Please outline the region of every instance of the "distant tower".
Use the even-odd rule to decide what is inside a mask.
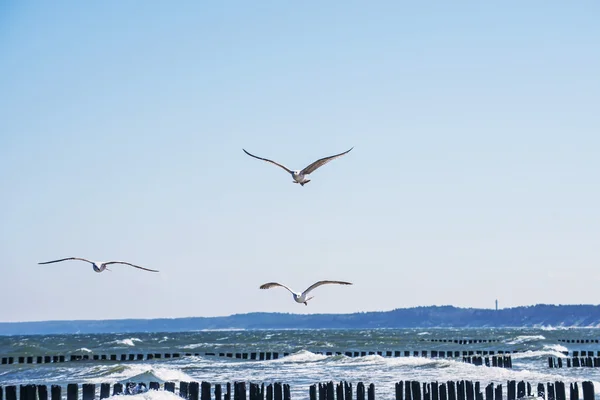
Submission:
[[[496,298],[495,303],[495,308],[497,312],[498,310],[498,301]]]

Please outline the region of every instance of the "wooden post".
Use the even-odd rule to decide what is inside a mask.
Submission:
[[[352,384],[347,382],[348,381],[344,381],[345,395],[345,400],[352,400]]]
[[[446,383],[440,383],[438,387],[439,396],[439,400],[447,400],[447,387]]]
[[[231,384],[229,381],[226,386],[226,392],[224,396],[224,400],[231,400]]]
[[[222,389],[221,384],[215,384],[215,388],[214,393],[215,391],[215,400],[223,400],[221,399],[222,393]]]
[[[326,394],[326,399],[329,400],[333,400],[335,399],[334,394],[334,383],[331,381],[327,383]]]
[[[403,381],[401,381],[396,383],[395,384],[395,400],[403,400],[404,390],[403,385]]]
[[[412,399],[415,400],[422,400],[421,393],[420,383],[417,381],[412,381],[411,384]]]
[[[570,400],[579,400],[579,392],[578,385],[576,382],[570,384]]]
[[[494,394],[493,389],[493,383],[489,383],[486,387],[485,392],[485,400],[494,400],[493,395]]]
[[[100,399],[102,399],[110,397],[110,384],[108,383],[102,383],[100,387]]]
[[[95,398],[95,384],[84,383],[82,386],[82,400],[94,400]]]
[[[519,381],[517,385],[517,389],[516,394],[517,398],[520,398],[526,396],[525,386],[525,382],[523,381]]]
[[[274,385],[270,384],[267,386],[266,399],[269,400],[273,400],[273,386]]]
[[[6,400],[16,400],[17,398],[17,393],[16,386],[12,385],[10,386],[6,386],[5,389]]]
[[[466,399],[469,400],[473,400],[475,399],[474,392],[474,386],[472,381],[468,380],[466,382],[465,380],[465,385]]]
[[[317,388],[316,384],[314,384],[310,386],[309,391],[309,400],[317,400]]]
[[[201,400],[211,400],[211,384],[208,382],[203,381],[202,383],[201,381],[201,392],[200,394]],[[216,399],[216,394],[217,388],[215,385],[215,397]],[[219,400],[220,400],[220,385],[219,387]]]
[[[484,400],[484,397],[482,392],[481,391],[481,386],[479,381],[478,380],[475,384],[475,400]]]
[[[537,387],[537,396],[545,399],[546,398],[545,394],[545,390],[544,385],[545,384],[539,383]]]
[[[375,387],[373,383],[371,383],[368,388],[368,400],[375,400]]]
[[[260,392],[259,385],[255,383],[250,382],[249,393],[249,400],[258,400]]]
[[[37,388],[38,396],[39,400],[48,400],[48,395],[47,386],[45,385],[38,385]],[[0,386],[0,400],[2,400],[2,390]]]
[[[594,400],[595,396],[593,383],[590,381],[584,381],[583,383],[582,381],[583,400]]]
[[[246,382],[242,381],[243,382],[238,382],[236,383],[238,396],[239,396],[237,400],[245,400],[247,399],[246,394]]]
[[[60,385],[52,385],[51,388],[51,399],[54,400],[62,400],[62,389]]]
[[[560,381],[556,381],[555,384],[555,389],[556,399],[559,400],[566,400],[566,395],[564,382]]]
[[[502,384],[498,384],[495,388],[494,395],[494,400],[503,400],[502,395]]]
[[[117,396],[123,393],[123,384],[121,383],[115,383],[115,384],[113,387],[113,396]],[[166,386],[165,387],[166,389]]]
[[[187,382],[181,381],[180,383],[179,392],[179,396],[185,399],[188,399],[188,395],[189,383]]]
[[[507,392],[507,400],[515,400],[516,398],[516,381],[514,380],[512,380],[507,383],[508,387]]]
[[[282,386],[281,382],[275,382],[274,385],[274,400],[282,400],[283,395],[282,390]]]
[[[344,400],[344,391],[343,382],[339,382],[341,383],[336,384],[336,400]]]
[[[457,400],[465,400],[465,381],[463,380],[456,382],[457,396]]]
[[[425,382],[423,382],[422,385],[423,395],[423,399],[426,400],[431,400],[431,393],[430,384]]]
[[[405,400],[412,400],[412,390],[411,381],[405,381],[404,384],[404,392]]]
[[[175,383],[173,382],[165,382],[164,385],[164,390],[173,393],[175,392]]]
[[[199,400],[200,391],[199,388],[199,383],[194,381],[188,383],[188,395],[190,400]]]
[[[365,400],[365,390],[363,382],[359,382],[357,385],[357,400]]]
[[[431,388],[431,400],[439,400],[439,396],[438,383],[436,380],[435,382],[431,382],[430,386]]]
[[[291,393],[289,384],[283,384],[283,400],[291,400]]]
[[[448,392],[448,400],[457,400],[456,395],[455,382],[453,381],[449,381],[447,382]]]
[[[555,395],[554,384],[550,382],[547,385],[547,396],[546,400],[555,400]]]
[[[149,385],[149,390],[160,390],[160,383],[156,382],[150,382]]]
[[[73,383],[67,385],[67,400],[78,400],[78,385]]]

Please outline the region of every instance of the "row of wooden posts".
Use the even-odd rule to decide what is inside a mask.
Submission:
[[[420,341],[425,341],[441,343],[450,343],[465,344],[488,343],[500,342],[500,339],[448,339],[424,338]]]
[[[479,382],[463,381],[434,382],[402,381],[395,383],[395,400],[515,400],[528,396],[541,397],[547,400],[567,400],[566,385],[561,381],[541,383],[534,387],[528,382],[507,381],[506,396],[502,384],[490,383],[484,387]],[[162,390],[172,392],[187,400],[291,400],[290,386],[279,382],[266,385],[254,383],[238,382],[214,385],[214,390],[210,382],[180,382],[178,391],[174,382],[165,382]],[[309,387],[309,400],[375,400],[375,387],[372,383],[367,386],[359,381],[354,392],[352,383],[346,382],[331,382],[314,384]],[[140,393],[146,390],[161,390],[159,382],[151,382],[147,385],[131,382],[126,384],[116,383],[112,386],[107,383],[100,384],[98,391],[95,384],[81,384],[82,400],[104,399],[115,395]],[[47,385],[31,385],[10,386],[4,387],[4,399],[9,400],[62,400],[62,387],[58,385],[51,385],[49,394]],[[594,387],[592,381],[583,381],[580,389],[578,382],[569,383],[569,400],[594,400]],[[80,384],[68,384],[67,389],[66,400],[79,400]],[[0,386],[0,400],[3,392]]]
[[[95,361],[142,361],[146,360],[178,358],[184,356],[215,356],[248,360],[267,360],[278,359],[290,355],[288,352],[268,352],[218,353],[206,352],[204,353],[163,353],[133,354],[101,354],[84,354],[58,355],[30,356],[5,356],[1,358],[1,365],[14,364],[28,364],[57,363],[94,360]],[[385,357],[409,357],[454,358],[465,357],[479,355],[485,356],[488,355],[492,356],[496,354],[501,355],[519,352],[517,350],[509,351],[478,350],[446,351],[439,350],[425,351],[420,351],[416,350],[410,351],[347,351],[343,352],[337,351],[317,351],[312,353],[329,356],[338,355],[344,355],[348,357],[361,357],[369,355],[379,355]]]
[[[569,368],[574,367],[583,367],[600,368],[600,357],[578,357],[566,358],[564,362],[562,358],[548,357],[548,366],[551,368],[561,368],[565,367]]]
[[[558,339],[558,342],[573,343],[600,343],[600,340],[598,339]]]
[[[463,362],[464,362],[480,366],[493,367],[508,368],[512,368],[512,356],[492,356],[490,361],[490,357],[474,356],[472,357],[463,357]]]

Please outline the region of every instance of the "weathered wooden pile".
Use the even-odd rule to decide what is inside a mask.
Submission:
[[[279,382],[267,384],[239,382],[212,385],[208,382],[180,382],[178,388],[174,382],[165,382],[163,386],[157,382],[144,383],[131,382],[124,384],[120,383],[110,384],[69,384],[66,388],[66,400],[90,400],[103,399],[116,395],[135,394],[149,390],[162,390],[171,392],[186,400],[291,400],[290,386]],[[530,397],[540,397],[550,400],[567,400],[566,386],[564,382],[539,383],[535,386],[528,382],[508,381],[504,392],[502,384],[489,383],[484,387],[478,382],[460,380],[444,382],[399,381],[395,385],[394,400],[515,400]],[[366,385],[362,382],[357,382],[355,392],[351,383],[345,381],[337,383],[331,382],[310,385],[308,394],[310,400],[375,400],[376,394],[374,383]],[[21,385],[0,387],[0,399],[13,400],[63,400],[62,386],[52,385],[49,392],[47,385]],[[591,381],[569,383],[569,400],[594,400],[594,387]]]

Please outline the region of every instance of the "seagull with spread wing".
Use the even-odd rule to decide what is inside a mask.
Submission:
[[[106,267],[107,265],[116,264],[123,264],[147,271],[154,272],[159,272],[159,271],[146,268],[142,267],[126,262],[120,261],[98,262],[91,261],[83,258],[71,257],[62,259],[37,263],[40,264],[47,264],[65,261],[68,260],[75,260],[84,261],[92,264],[94,271],[99,273],[105,270],[112,271]]]
[[[256,156],[243,149],[246,154],[257,159],[265,161],[280,167],[290,174],[291,174],[293,179],[293,183],[298,183],[302,186],[311,181],[306,177],[320,167],[333,160],[346,154],[351,151],[353,147],[348,150],[344,152],[317,160],[301,170],[291,170],[283,165],[274,161]]]
[[[307,307],[307,302],[315,296],[307,298],[308,293],[314,289],[322,285],[327,284],[353,285],[349,282],[339,281],[323,280],[315,283],[309,287],[302,293],[297,293],[285,285],[275,282],[266,283],[260,286],[260,289],[267,289],[279,286],[284,288],[291,292],[295,301],[298,303],[304,303]]]

